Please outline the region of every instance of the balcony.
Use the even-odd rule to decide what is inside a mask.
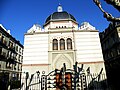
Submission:
[[[18,53],[15,51],[15,47],[8,46],[8,49],[14,53]]]
[[[7,59],[7,63],[8,62],[12,64],[15,64],[16,63],[15,58],[11,58],[11,57]]]

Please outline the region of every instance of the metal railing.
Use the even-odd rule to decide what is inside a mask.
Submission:
[[[32,76],[30,78],[28,73],[27,71],[26,76],[21,78],[22,84],[21,90],[108,90],[107,80],[106,78],[106,74],[102,73],[103,69],[101,69],[99,73],[90,73],[90,68],[87,69],[87,71],[86,73],[84,69],[83,71],[83,64],[81,68],[79,67],[77,67],[77,62],[73,67],[73,69],[66,69],[66,65],[64,63],[63,66],[61,69],[61,70],[56,69],[53,71],[52,71],[47,75],[46,76],[44,71],[43,71],[41,76],[39,71],[38,71],[34,74],[30,75]],[[68,76],[70,77],[67,77]],[[68,86],[69,85],[71,86]]]
[[[99,81],[98,78],[96,78],[98,75],[99,74],[95,73],[93,75],[92,73],[92,77],[95,78],[94,80],[91,78],[91,75],[86,75],[85,78],[86,76],[86,83],[87,85],[86,86],[87,90],[107,90],[108,86],[107,87],[106,75],[105,74],[101,74],[101,77]],[[36,75],[32,80],[31,85],[30,85],[28,90],[41,90],[41,84],[38,77]],[[22,83],[26,82],[26,77],[22,77],[21,82],[22,80]],[[26,90],[26,84],[24,84],[21,89],[22,90]],[[30,80],[30,78],[28,78],[28,83]]]

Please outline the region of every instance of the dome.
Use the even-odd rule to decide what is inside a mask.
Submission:
[[[46,23],[50,21],[63,20],[72,20],[76,21],[76,19],[70,14],[65,11],[61,12],[55,12],[48,17],[45,22]]]

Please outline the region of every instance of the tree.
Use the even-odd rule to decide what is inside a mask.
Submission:
[[[110,4],[114,7],[119,11],[120,11],[120,0],[105,0],[106,2],[106,3]]]
[[[120,21],[120,17],[116,18],[118,17],[113,17],[112,14],[108,13],[103,9],[99,0],[93,0],[94,2],[99,8],[103,13],[104,17],[108,20],[107,21],[115,22],[119,22]],[[111,5],[119,11],[120,11],[120,0],[104,0],[105,2]]]

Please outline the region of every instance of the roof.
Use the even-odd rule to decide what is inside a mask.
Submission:
[[[47,17],[46,21],[44,22],[46,23],[50,21],[54,21],[63,20],[72,20],[76,21],[76,20],[72,15],[65,11],[61,11],[63,12],[55,12]]]

